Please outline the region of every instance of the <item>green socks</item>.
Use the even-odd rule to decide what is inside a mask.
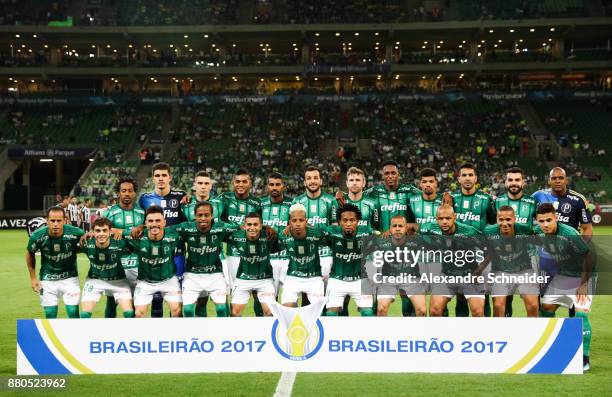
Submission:
[[[113,296],[108,296],[106,301],[105,312],[105,318],[116,318],[117,313],[116,312],[117,304]]]
[[[58,310],[58,306],[45,306],[43,307],[45,318],[48,319],[53,319],[57,318]]]
[[[414,317],[416,316],[414,306],[413,306],[411,301],[410,300],[407,296],[401,296],[402,306],[402,315],[405,317]]]
[[[134,310],[129,310],[131,311],[124,311],[123,313],[123,317],[126,318],[135,318],[135,314]]]
[[[455,310],[455,316],[458,317],[469,317],[470,311],[469,313],[469,308],[468,303],[464,295],[457,295],[456,299],[457,299]]]
[[[196,302],[195,315],[198,317],[207,317],[207,300],[206,303],[202,304],[197,304]]]
[[[92,317],[92,313],[87,311],[81,311],[80,316],[80,318],[90,318]]]
[[[215,304],[215,308],[217,317],[228,317],[228,313],[226,304]]]
[[[583,355],[588,357],[590,354],[590,350],[591,338],[592,330],[590,320],[587,313],[578,311],[576,311],[575,318],[582,318],[583,328]]]
[[[554,318],[555,316],[555,312],[552,312],[541,310],[540,315],[541,317],[548,318]]]
[[[361,316],[366,317],[374,316],[374,312],[373,311],[371,308],[361,308],[360,311]]]
[[[195,304],[189,304],[183,306],[183,316],[186,317],[194,317],[195,315]]]
[[[337,312],[328,310],[325,315],[326,316],[331,316],[338,317],[339,315],[339,313]]]
[[[258,317],[263,317],[263,310],[260,302],[256,294],[254,297],[254,303],[253,307],[255,315]]]
[[[79,307],[76,305],[66,305],[66,310],[68,318],[79,318]]]

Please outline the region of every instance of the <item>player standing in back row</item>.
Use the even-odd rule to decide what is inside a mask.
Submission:
[[[301,204],[306,208],[308,223],[310,227],[319,227],[328,226],[336,223],[337,204],[335,198],[331,195],[322,191],[322,174],[320,169],[314,166],[310,166],[306,168],[304,175],[304,181],[305,193],[298,196],[293,200],[293,204]],[[321,248],[319,252],[321,264],[321,270],[324,281],[328,279],[331,270],[332,262],[331,251],[327,248]]]
[[[458,174],[458,181],[460,188],[451,193],[453,200],[453,206],[458,222],[471,226],[481,232],[488,224],[496,224],[496,215],[492,197],[481,190],[477,188],[477,176],[475,166],[470,163],[465,163],[459,167]],[[455,313],[457,317],[465,317],[469,316],[468,304],[463,296],[458,296]],[[485,316],[490,318],[491,310],[488,296],[485,300]]]
[[[408,222],[407,228],[414,230],[416,227],[414,214],[410,206],[409,201],[410,196],[415,195],[419,195],[420,191],[412,184],[400,184],[401,176],[399,170],[399,166],[397,162],[390,160],[383,163],[382,170],[383,184],[379,184],[367,190],[365,193],[375,204],[375,208],[378,216],[378,224],[372,227],[382,233],[390,229],[391,223],[391,219],[396,215],[401,215],[405,217]],[[415,311],[409,298],[401,291],[402,307],[402,314],[405,316],[416,316]]]
[[[505,184],[506,192],[502,194],[495,199],[495,207],[497,212],[502,206],[509,206],[513,208],[515,216],[515,224],[524,225],[530,228],[533,226],[537,204],[534,198],[524,194],[525,181],[524,172],[520,167],[512,167],[506,170],[505,179]],[[512,317],[512,308],[513,296],[511,295],[506,298],[506,306],[505,317]]]
[[[251,194],[252,182],[252,178],[249,172],[245,169],[241,168],[235,174],[232,181],[234,190],[229,192],[225,192],[218,196],[218,203],[220,212],[219,219],[227,223],[235,225],[242,226],[247,214],[254,212],[261,215],[261,200]],[[237,243],[230,241],[228,244],[228,256],[225,263],[224,272],[229,289],[233,289],[241,259]],[[263,316],[263,310],[256,294],[254,297],[254,311],[257,316]]]
[[[261,199],[263,225],[274,228],[278,235],[282,234],[284,230],[288,225],[289,219],[289,210],[291,206],[291,199],[285,196],[285,186],[281,173],[274,172],[268,175],[268,190],[269,196]],[[286,274],[289,261],[286,251],[283,250],[279,252],[271,254],[270,262],[272,266],[275,289],[278,292]]]
[[[158,163],[152,166],[152,176],[155,187],[154,191],[141,195],[139,202],[140,207],[145,211],[150,207],[154,205],[162,208],[166,226],[172,226],[178,224],[186,220],[180,207],[183,199],[186,195],[185,191],[172,189],[171,184],[172,178],[170,166],[166,163]],[[176,266],[176,274],[180,281],[184,271],[185,259],[180,245],[174,257],[174,262]],[[152,317],[163,317],[163,300],[160,294],[155,294],[152,304]]]

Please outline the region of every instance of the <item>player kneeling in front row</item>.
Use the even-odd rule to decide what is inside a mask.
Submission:
[[[327,226],[322,231],[322,242],[332,250],[332,265],[326,293],[328,299],[326,316],[337,316],[342,309],[345,297],[349,296],[354,299],[362,316],[373,316],[373,298],[371,290],[362,272],[363,238],[374,234],[373,229],[367,226],[357,226],[361,216],[361,212],[357,207],[351,204],[346,204],[338,212],[339,226]]]
[[[133,310],[131,289],[122,265],[122,257],[132,252],[132,248],[127,246],[125,241],[111,239],[112,222],[107,218],[102,217],[95,220],[93,224],[93,231],[94,239],[84,241],[80,249],[88,258],[90,262],[90,268],[83,289],[81,304],[81,318],[90,318],[93,311],[102,294],[112,296],[122,309],[124,317],[133,318],[135,314]]]
[[[58,298],[63,297],[68,318],[79,318],[79,312],[78,307],[80,295],[80,288],[76,264],[77,251],[79,242],[84,233],[83,229],[64,224],[65,220],[64,211],[61,207],[51,207],[47,212],[47,225],[36,230],[28,240],[26,258],[32,289],[39,294],[46,318],[56,318],[58,311]],[[41,265],[38,279],[35,271],[36,259],[35,255],[37,251],[41,251]]]
[[[403,291],[410,300],[415,310],[415,314],[419,317],[427,315],[426,300],[425,294],[426,290],[425,284],[420,283],[420,273],[418,263],[395,262],[385,262],[381,268],[381,276],[409,277],[410,275],[414,277],[413,282],[407,283],[392,283],[381,279],[381,283],[378,286],[378,295],[377,316],[387,316],[390,305],[393,303],[398,292]],[[399,250],[406,252],[403,250],[415,251],[421,249],[420,239],[413,235],[407,235],[408,230],[414,230],[409,227],[406,218],[402,215],[395,215],[390,219],[389,239],[377,239],[374,244],[375,254],[378,258],[384,257],[384,253],[388,251],[395,253]]]
[[[261,215],[253,211],[245,217],[243,229],[238,231],[229,237],[228,241],[237,249],[240,258],[237,273],[237,277],[233,287],[231,303],[231,316],[236,317],[241,316],[252,292],[256,292],[265,316],[272,316],[269,305],[275,299],[276,293],[274,286],[272,268],[270,261],[270,254],[280,251],[276,233],[271,228],[267,228],[268,235],[273,234],[271,238],[262,233],[263,223]]]
[[[297,307],[298,296],[305,293],[310,303],[324,298],[324,290],[319,253],[319,247],[322,246],[320,234],[316,229],[309,228],[306,207],[301,204],[293,204],[289,210],[289,229],[290,237],[281,238],[280,243],[282,249],[286,250],[289,260],[287,275],[284,282],[281,300],[282,305],[290,307]]]
[[[484,232],[488,249],[488,254],[475,273],[480,276],[489,263],[491,263],[491,276],[502,281],[490,283],[491,293],[493,300],[495,317],[506,317],[506,299],[518,292],[523,299],[528,317],[538,317],[539,303],[539,287],[537,283],[528,281],[528,277],[535,278],[535,272],[531,264],[531,257],[530,252],[536,252],[533,230],[527,225],[517,223],[514,209],[510,206],[501,206],[496,214],[497,224],[486,226]],[[522,279],[526,281],[518,281]]]
[[[424,235],[424,239],[431,248],[442,253],[437,260],[441,260],[441,274],[451,279],[469,276],[476,267],[478,263],[484,260],[484,252],[478,246],[478,242],[473,237],[480,235],[479,231],[473,227],[456,221],[456,217],[453,207],[447,204],[443,204],[438,209],[436,215],[436,223],[426,223],[421,226],[420,233]],[[484,284],[476,282],[465,283],[448,281],[441,283],[432,283],[432,295],[430,301],[430,316],[442,316],[447,304],[454,296],[461,294],[465,296],[468,302],[469,308],[473,317],[483,317],[485,297],[484,292]],[[464,254],[469,251],[473,252],[472,259],[477,259],[479,251],[482,257],[478,262],[474,261],[468,264],[465,256],[459,257],[459,253]],[[451,253],[453,260],[447,261],[441,259]]]
[[[204,201],[195,205],[195,221],[181,223],[172,227],[181,237],[187,248],[186,266],[182,286],[183,312],[185,317],[194,317],[196,313],[196,300],[205,294],[211,297],[215,304],[216,313],[218,317],[227,317],[227,284],[224,277],[220,255],[223,249],[223,244],[240,227],[218,221],[214,223],[213,207],[210,202]]]
[[[559,305],[568,308],[575,307],[576,313],[576,318],[581,318],[583,323],[583,364],[585,372],[590,369],[591,322],[588,315],[590,311],[597,277],[595,272],[592,253],[576,229],[558,222],[554,206],[550,203],[539,204],[536,213],[537,226],[535,232],[542,237],[543,247],[553,258],[557,266],[557,272],[545,291],[541,301],[542,317],[554,317]]]
[[[182,306],[181,290],[176,273],[176,267],[173,259],[177,247],[181,242],[180,237],[170,229],[164,229],[165,225],[164,211],[161,207],[153,205],[146,210],[145,217],[146,232],[139,238],[134,238],[138,233],[134,230],[127,240],[128,244],[138,256],[138,281],[134,293],[134,303],[136,311],[136,317],[145,317],[156,292],[160,292],[170,308],[172,317],[180,317]]]

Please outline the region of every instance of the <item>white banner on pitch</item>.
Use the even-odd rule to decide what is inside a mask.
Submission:
[[[580,319],[482,318],[323,317],[315,321],[304,321],[301,316],[289,314],[283,326],[275,318],[226,318],[42,320],[18,320],[17,345],[17,374],[157,373],[297,371],[302,372],[436,372],[461,373],[582,373],[582,325]]]

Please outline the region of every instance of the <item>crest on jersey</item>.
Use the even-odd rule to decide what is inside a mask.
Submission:
[[[302,361],[310,358],[316,354],[322,347],[324,339],[324,329],[319,317],[325,304],[325,299],[320,299],[313,302],[306,306],[297,308],[286,307],[274,302],[269,306],[276,320],[272,327],[271,337],[272,343],[278,353],[285,358],[295,361]]]
[[[244,204],[240,204],[239,207],[239,211],[241,212],[245,212],[246,209]]]
[[[553,204],[554,209],[557,210],[559,206],[559,202],[558,201],[554,201]]]

